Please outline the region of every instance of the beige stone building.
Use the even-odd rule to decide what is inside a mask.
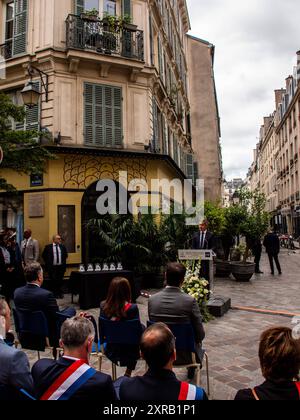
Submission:
[[[286,87],[277,103],[277,113],[278,123],[276,130],[279,146],[279,150],[277,158],[278,172],[278,188],[279,200],[278,213],[283,231],[300,237],[300,168],[299,155],[300,151],[299,147],[300,135],[300,50],[298,53],[298,74],[296,68],[293,76],[289,76],[286,80]]]
[[[20,235],[23,226],[30,226],[43,247],[57,230],[68,239],[69,263],[74,265],[92,258],[89,248],[89,237],[85,228],[85,222],[96,215],[96,184],[99,179],[111,179],[118,182],[119,171],[126,171],[130,180],[134,178],[142,179],[150,185],[152,179],[193,178],[193,156],[189,129],[190,109],[188,95],[186,34],[190,28],[186,2],[181,0],[0,0],[0,53],[5,61],[6,77],[0,80],[0,90],[9,94],[16,103],[22,104],[20,92],[30,79],[27,68],[31,67],[34,81],[42,92],[39,104],[28,110],[25,123],[20,127],[16,124],[14,128],[34,128],[50,133],[53,139],[52,150],[57,156],[57,160],[48,162],[45,174],[38,179],[8,171],[2,174],[18,188],[19,198],[12,202],[1,193],[0,224],[17,226]],[[43,85],[35,68],[44,72]],[[161,197],[160,191],[154,191]]]
[[[277,214],[278,200],[277,177],[277,170],[276,159],[278,152],[278,144],[276,134],[276,112],[272,115],[264,118],[264,124],[261,128],[260,135],[260,163],[259,167],[260,173],[259,177],[260,181],[260,188],[266,197],[266,209],[274,218]]]
[[[261,128],[260,137],[260,141],[256,153],[255,160],[250,171],[252,179],[252,183],[255,185],[257,176],[254,169],[259,167],[259,190],[265,193],[267,200],[267,211],[269,211],[272,217],[272,225],[284,233],[292,234],[296,237],[300,237],[300,167],[299,156],[300,150],[299,146],[300,132],[300,51],[297,53],[298,63],[294,70],[293,74],[286,79],[286,85],[284,89],[275,90],[275,111],[271,116],[264,118],[264,124]]]
[[[215,47],[210,43],[188,35],[187,39],[189,80],[189,90],[191,110],[191,130],[196,164],[198,168],[199,177],[205,180],[205,200],[216,202],[221,202],[222,196],[222,185],[223,181],[222,160],[220,144],[221,131],[214,73],[214,61]]]

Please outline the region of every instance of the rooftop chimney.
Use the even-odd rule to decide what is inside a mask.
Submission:
[[[280,103],[282,103],[283,99],[282,100],[283,95],[287,92],[286,91],[285,89],[277,89],[279,90],[275,90],[275,96],[276,110],[277,110]]]

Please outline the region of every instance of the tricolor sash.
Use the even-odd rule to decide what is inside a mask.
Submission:
[[[299,396],[299,400],[300,398],[300,382],[296,382],[296,386],[298,390]]]
[[[188,401],[203,400],[204,394],[202,388],[200,388],[185,382],[182,382],[178,399],[180,401],[184,401],[184,400]]]
[[[44,394],[41,398],[41,400],[69,400],[73,394],[75,394],[77,390],[87,382],[90,378],[96,374],[96,370],[88,365],[82,360],[76,361],[63,372],[55,381]]]

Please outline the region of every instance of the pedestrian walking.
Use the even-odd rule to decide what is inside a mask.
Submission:
[[[278,235],[273,231],[271,231],[265,236],[264,241],[264,245],[269,258],[271,273],[273,275],[275,274],[274,265],[274,260],[279,274],[281,276],[282,272],[281,266],[279,261],[280,245],[280,241]]]

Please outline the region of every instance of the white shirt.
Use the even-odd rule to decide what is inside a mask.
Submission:
[[[53,257],[54,255],[53,261],[53,265],[56,266],[62,265],[62,260],[61,249],[59,245],[55,246],[57,245],[54,243],[53,244]],[[58,251],[58,262],[57,259],[57,249]]]
[[[80,359],[68,356],[62,356],[63,358],[75,361],[82,360]]]

